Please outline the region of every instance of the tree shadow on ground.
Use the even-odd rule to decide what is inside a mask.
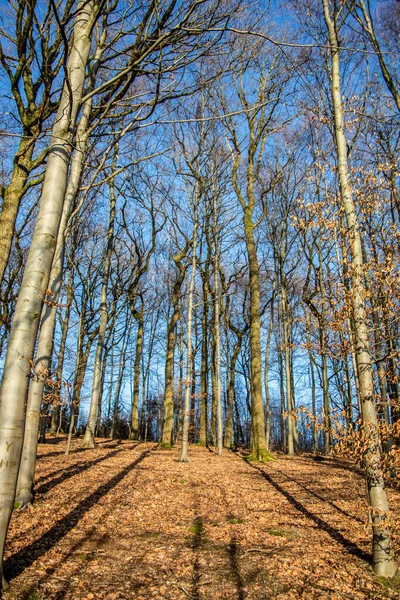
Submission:
[[[65,441],[66,438],[64,437],[56,437],[48,436],[50,437],[46,437],[44,444],[42,441],[41,445],[45,445],[47,446],[52,445],[56,445],[64,441]]]
[[[356,464],[353,464],[349,462],[346,462],[337,456],[325,456],[318,454],[319,455],[300,456],[296,456],[296,461],[307,464],[312,466],[314,462],[319,462],[321,465],[330,469],[347,471],[358,475],[362,477],[364,473],[363,469]],[[282,454],[282,457],[287,457],[287,454]]]
[[[50,457],[64,455],[65,453],[65,449],[61,449],[63,450],[48,453],[41,455],[37,455],[37,460],[39,460],[46,459]],[[73,450],[74,455],[76,453],[85,452],[88,450],[85,448],[77,448]]]
[[[260,475],[288,500],[290,504],[305,516],[314,522],[317,526],[330,535],[331,538],[343,546],[347,552],[369,563],[371,558],[369,554],[360,548],[357,544],[346,538],[343,534],[328,523],[307,509],[303,504],[287,491],[268,474],[263,469],[252,463],[248,462],[249,466],[260,473]]]
[[[101,485],[86,498],[79,502],[76,507],[61,519],[54,524],[52,528],[39,538],[7,559],[4,566],[6,578],[10,580],[18,576],[29,566],[48,551],[70,532],[90,509],[104,496],[118,484],[127,476],[129,472],[139,464],[149,455],[151,450],[146,450],[137,458],[129,464],[107,482]]]
[[[237,596],[238,600],[245,600],[246,595],[245,590],[244,580],[240,572],[238,551],[239,547],[235,536],[232,536],[230,542],[227,547],[227,551],[229,556],[230,566],[234,577],[237,590]]]
[[[45,480],[47,480],[59,474],[70,470],[71,469],[76,469],[81,466],[78,464],[73,464],[73,465],[66,467],[61,468],[48,473],[38,478],[35,482],[36,485]],[[100,450],[116,448],[118,446],[115,444],[112,446],[105,446]],[[138,442],[128,449],[134,449],[142,442]],[[86,464],[94,464],[94,460],[90,463],[83,463]],[[112,454],[107,454],[108,457],[112,456]],[[121,450],[127,448],[120,448]],[[101,443],[103,442],[99,442],[99,444]]]
[[[66,480],[89,469],[95,465],[114,456],[122,451],[124,449],[120,448],[108,453],[94,460],[85,462],[79,465],[73,465],[61,470],[62,474],[41,485],[35,489],[35,494],[44,494],[48,492],[52,489]]]
[[[32,600],[36,598],[43,598],[41,589],[45,584],[52,577],[59,567],[61,565],[57,564],[57,566],[51,566],[46,569],[46,574],[39,579],[38,579],[30,586],[23,590],[20,600]],[[76,576],[80,569],[80,565],[78,562],[73,570],[73,571],[69,573],[69,577],[65,579],[60,590],[54,595],[54,600],[63,600],[67,594],[72,589],[74,576]],[[82,537],[72,545],[69,551],[61,560],[65,563],[93,536],[93,530],[90,531],[85,533],[83,537]]]
[[[292,482],[296,484],[303,489],[309,494],[329,505],[343,515],[362,524],[365,522],[358,517],[349,513],[340,507],[334,502],[325,498],[316,492],[312,490],[304,484],[297,479],[291,476],[289,476],[277,469],[276,471],[286,478],[287,480]]]
[[[193,566],[193,571],[192,576],[193,580],[191,596],[192,600],[200,600],[199,587],[200,573],[200,569],[199,552],[203,544],[203,540],[204,528],[203,523],[201,517],[196,516],[193,522],[192,529],[193,533],[193,537],[191,542],[191,546],[195,553],[195,560]]]

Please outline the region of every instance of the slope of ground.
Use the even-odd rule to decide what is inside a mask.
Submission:
[[[64,457],[65,440],[58,439],[39,448],[35,510],[13,514],[7,547],[6,570],[12,584],[3,599],[37,600],[166,599],[170,600],[237,599],[360,599],[399,598],[399,593],[374,578],[368,565],[371,532],[367,526],[364,480],[349,463],[332,459],[316,462],[310,455],[291,458],[280,456],[277,461],[263,465],[250,464],[227,450],[222,458],[202,447],[190,447],[191,463],[178,463],[178,449],[162,450],[155,444],[101,441],[95,450],[80,450],[77,441],[72,456]],[[389,490],[394,522],[399,522],[400,492]]]

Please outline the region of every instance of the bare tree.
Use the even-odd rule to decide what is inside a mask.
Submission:
[[[373,397],[372,365],[366,309],[366,291],[364,281],[362,238],[349,174],[346,133],[341,92],[340,50],[339,46],[338,27],[340,21],[341,9],[334,8],[333,15],[330,0],[323,0],[324,17],[328,34],[329,46],[331,87],[340,193],[340,198],[347,222],[347,237],[350,246],[352,271],[351,275],[352,287],[351,297],[356,341],[356,364],[360,388],[361,411],[367,446],[364,455],[370,513],[373,529],[373,538],[372,561],[375,573],[387,577],[392,577],[398,572],[391,545],[391,532],[389,524],[389,511],[380,461],[380,444],[375,403]]]

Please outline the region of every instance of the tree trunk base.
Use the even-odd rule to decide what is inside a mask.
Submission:
[[[94,449],[96,448],[96,444],[94,438],[94,437],[89,434],[88,436],[85,435],[84,439],[83,439],[81,444],[81,448]]]
[[[266,462],[275,461],[276,459],[270,452],[265,449],[260,449],[257,451],[253,451],[250,455],[246,457],[246,460],[252,462],[257,462],[264,463]]]
[[[396,587],[400,587],[400,571],[397,567],[395,563],[392,562],[391,564],[386,564],[380,563],[377,565],[372,565],[374,573],[381,582],[381,583],[385,583],[385,581],[390,582],[391,585],[395,579]]]
[[[5,579],[4,575],[2,573],[1,580],[1,590],[2,590],[6,591],[9,587],[10,586],[9,582]]]
[[[20,512],[25,510],[28,509],[33,509],[33,504],[34,500],[32,492],[23,492],[21,493],[17,493],[16,497],[16,501],[14,505],[14,508]]]
[[[168,450],[172,449],[172,444],[167,442],[161,442],[159,447],[161,448],[159,449],[164,449]]]

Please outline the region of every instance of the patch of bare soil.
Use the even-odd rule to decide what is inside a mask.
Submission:
[[[146,600],[152,598],[173,600],[238,599],[368,599],[399,598],[399,592],[374,578],[369,566],[371,535],[367,522],[364,481],[350,463],[331,458],[318,462],[308,455],[291,458],[279,456],[277,461],[263,465],[247,463],[239,456],[227,451],[222,458],[202,447],[190,447],[191,463],[178,463],[179,449],[162,450],[157,445],[131,442],[113,443],[102,439],[95,450],[79,450],[78,440],[71,456],[64,457],[65,440],[59,439],[39,448],[35,510],[13,514],[7,547],[6,571],[12,583],[3,600],[110,600],[125,599]],[[389,489],[389,498],[399,536],[400,493]],[[397,536],[394,544],[400,550]]]

